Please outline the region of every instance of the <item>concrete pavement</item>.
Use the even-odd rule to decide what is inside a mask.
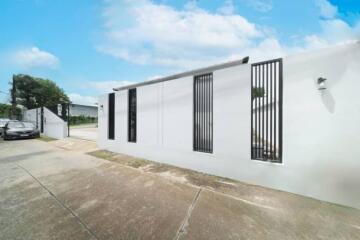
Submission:
[[[66,141],[56,141],[47,143],[35,140],[0,142],[0,239],[360,239],[360,210],[323,202],[301,196],[245,184],[234,181],[222,184],[206,184],[210,181],[185,181],[190,175],[183,178],[170,177],[158,168],[149,166],[137,169],[115,161],[108,161],[84,154],[86,150],[94,149],[93,145],[86,147],[86,143],[80,142],[72,144]],[[172,170],[167,167],[165,173],[174,172],[179,175],[179,169]]]
[[[70,129],[70,136],[73,137],[86,140],[97,141],[98,133],[98,128],[93,124],[87,124],[89,125],[71,126]]]

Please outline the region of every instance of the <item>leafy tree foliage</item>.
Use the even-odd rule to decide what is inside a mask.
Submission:
[[[28,75],[19,74],[13,76],[13,81],[15,82],[16,98],[16,103],[20,104],[29,109],[44,106],[51,106],[56,104],[65,103],[69,103],[69,99],[62,89],[56,85],[53,81],[46,79],[39,78]]]
[[[11,118],[12,114],[11,111],[12,113],[12,106],[8,104],[4,104],[0,103],[0,118]],[[20,108],[16,108],[15,112],[15,116],[18,117],[22,116],[21,115],[21,110]]]

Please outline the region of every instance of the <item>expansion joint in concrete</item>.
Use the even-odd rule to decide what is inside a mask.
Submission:
[[[186,230],[189,224],[189,221],[191,217],[192,212],[194,209],[197,203],[199,197],[202,190],[202,188],[199,188],[199,189],[196,193],[194,198],[190,206],[189,206],[188,210],[176,235],[174,238],[174,240],[179,240],[181,236],[185,235],[186,234]]]
[[[86,229],[89,233],[91,235],[97,240],[99,240],[99,239],[93,231],[88,227],[86,223],[85,223],[77,216],[75,212],[68,207],[57,198],[45,185],[29,171],[25,168],[17,163],[15,163],[17,167],[21,168],[24,171],[29,175],[46,191],[51,195],[58,204],[59,205],[66,210],[77,220],[80,225]]]

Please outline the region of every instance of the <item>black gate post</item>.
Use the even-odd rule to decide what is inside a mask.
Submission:
[[[41,125],[40,123],[41,127],[41,133],[45,132],[44,131],[44,109],[45,108],[41,107],[41,116],[40,121],[41,119]]]

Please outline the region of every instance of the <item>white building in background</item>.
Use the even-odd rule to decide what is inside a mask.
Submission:
[[[98,110],[97,106],[87,105],[77,104],[71,103],[69,107],[70,107],[70,112],[71,116],[82,116],[93,117],[97,118],[98,116]]]
[[[100,148],[131,155],[151,160],[236,179],[250,183],[300,194],[353,207],[360,208],[360,42],[330,48],[261,63],[248,64],[243,61],[237,61],[115,89],[114,93],[101,96],[99,100],[99,135],[98,144]]]

